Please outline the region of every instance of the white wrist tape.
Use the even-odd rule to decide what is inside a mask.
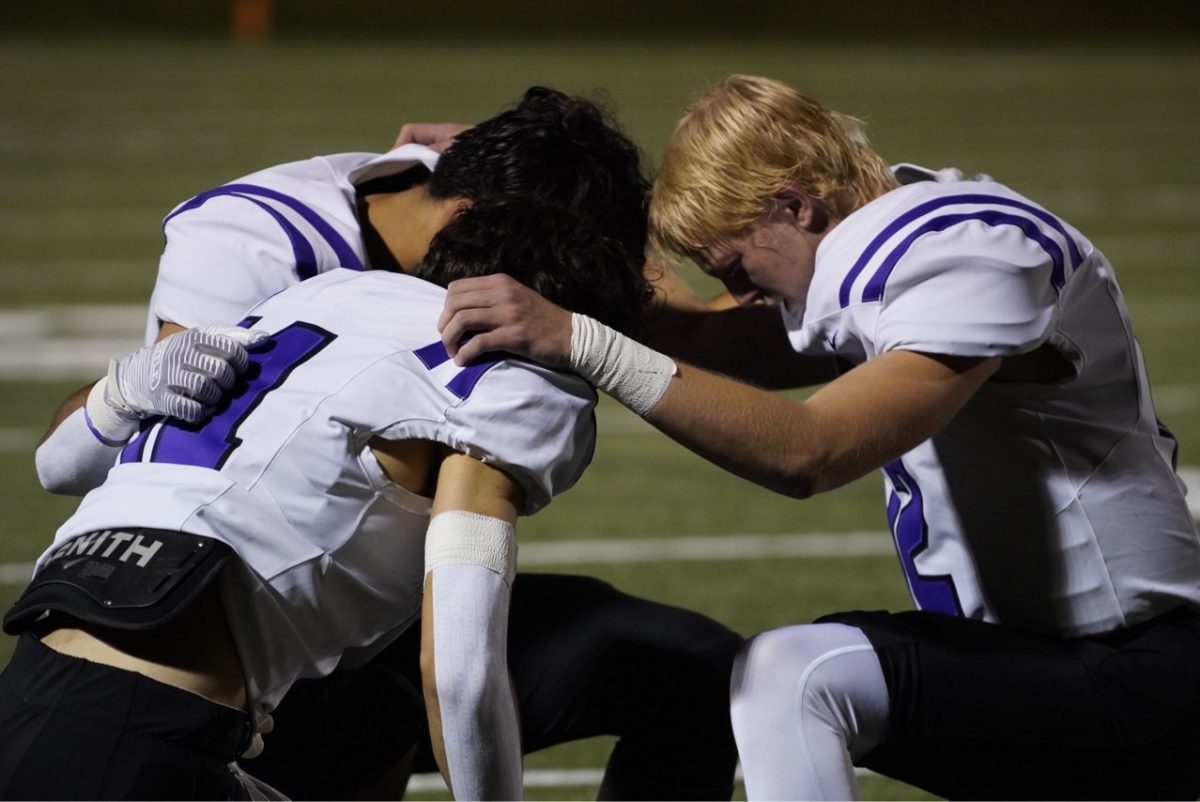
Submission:
[[[138,430],[139,419],[123,412],[114,407],[108,396],[107,390],[109,381],[108,376],[98,380],[89,393],[85,405],[85,414],[88,427],[100,442],[108,446],[122,445]]]
[[[585,315],[572,313],[572,330],[571,368],[596,386],[639,415],[645,417],[661,400],[677,370],[674,360],[640,343]]]
[[[454,509],[434,516],[427,529],[425,551],[425,573],[441,565],[474,565],[483,567],[499,575],[510,585],[516,570],[516,554],[515,529],[512,523],[493,517]]]

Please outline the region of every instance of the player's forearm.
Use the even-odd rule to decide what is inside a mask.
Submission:
[[[505,520],[458,510],[434,515],[427,538],[421,662],[422,678],[435,754],[444,777],[457,799],[516,799],[521,797],[521,753],[519,723],[507,668],[507,624],[510,588],[515,566],[512,523]]]
[[[84,495],[102,482],[115,461],[122,446],[101,441],[87,423],[84,408],[78,407],[56,422],[35,452],[35,464],[40,484],[49,492],[70,495]]]
[[[666,306],[657,311],[649,326],[647,342],[651,347],[682,361],[761,387],[775,389],[809,386],[831,380],[837,376],[836,364],[831,357],[810,357],[797,354],[791,347],[777,309],[762,306],[733,308],[717,311]],[[747,358],[747,348],[753,349],[753,358]]]
[[[507,653],[502,643],[507,631],[507,589],[497,576],[475,566],[442,566],[426,576],[426,598],[433,600],[425,614],[430,616],[431,647],[422,649],[422,676],[434,750],[440,770],[456,799],[520,799],[522,790],[521,749],[517,711],[504,659]],[[474,607],[476,615],[447,615],[447,611],[459,610]],[[481,598],[492,600],[481,605]]]
[[[682,445],[720,467],[768,489],[795,498],[804,498],[850,481],[875,465],[864,468],[841,459],[827,445],[815,417],[804,405],[682,363],[659,403],[645,417],[647,421]]]
[[[136,423],[126,424],[106,410],[101,409],[105,378],[77,390],[63,402],[35,452],[35,465],[40,483],[47,491],[58,494],[82,496],[101,483],[113,465],[124,442],[136,427]],[[102,420],[99,424],[88,414],[89,403]]]
[[[39,445],[44,442],[60,427],[62,423],[76,411],[82,408],[95,382],[92,382],[69,395],[62,403],[52,419],[50,426],[39,441]]]
[[[686,364],[681,365],[582,315],[572,316],[571,367],[677,441],[726,470],[781,493],[800,498],[840,486],[908,452],[943,428],[998,367],[999,358],[938,356],[898,350],[874,358],[826,385],[804,403],[794,403],[774,394]]]

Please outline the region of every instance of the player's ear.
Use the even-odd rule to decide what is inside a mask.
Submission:
[[[450,223],[459,215],[471,207],[473,203],[470,199],[464,198],[451,198],[440,202],[438,212],[439,220],[438,231]]]
[[[797,185],[788,185],[774,194],[773,199],[776,204],[776,213],[781,215],[796,227],[810,233],[821,233],[829,226],[830,217],[824,203]]]

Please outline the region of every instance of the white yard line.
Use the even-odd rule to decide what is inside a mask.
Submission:
[[[864,532],[796,534],[742,534],[661,538],[582,539],[521,544],[518,554],[520,567],[538,567],[555,565],[744,560],[815,557],[833,558],[894,554],[890,538],[884,531]]]
[[[523,785],[528,788],[555,788],[585,786],[598,786],[603,778],[603,770],[598,768],[590,769],[545,769],[525,771],[523,775]],[[440,775],[435,773],[414,774],[407,785],[408,792],[421,793],[430,793],[444,792],[449,791]],[[868,769],[856,768],[855,773],[860,777],[872,774]],[[735,773],[735,781],[742,782],[744,778],[740,766]]]
[[[522,569],[564,565],[695,561],[746,560],[777,558],[842,558],[862,556],[888,555],[894,553],[890,536],[881,532],[862,532],[764,535],[760,534],[742,534],[664,538],[587,539],[523,543],[519,550],[519,564]],[[32,574],[33,562],[0,563],[0,586],[26,583]]]
[[[748,533],[698,536],[585,539],[522,543],[519,552],[519,566],[524,569],[585,564],[602,564],[819,558],[828,559],[892,555],[894,550],[890,536],[884,531],[853,531],[837,533],[767,534]],[[28,582],[34,564],[27,562],[0,563],[0,585],[17,585]],[[1194,517],[1200,520],[1200,468],[1185,467],[1179,471],[1185,482],[1194,490],[1187,498]]]

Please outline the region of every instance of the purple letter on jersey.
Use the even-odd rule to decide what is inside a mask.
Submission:
[[[915,565],[915,558],[928,547],[928,531],[924,516],[922,495],[913,478],[905,469],[899,459],[883,466],[893,488],[889,496],[887,514],[904,572],[914,599],[921,610],[961,616],[962,611],[951,576],[921,576]]]

